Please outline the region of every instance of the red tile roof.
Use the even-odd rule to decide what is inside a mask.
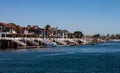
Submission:
[[[0,25],[6,28],[12,28],[16,29],[16,26],[14,25],[12,25],[8,23],[1,23],[0,21]]]

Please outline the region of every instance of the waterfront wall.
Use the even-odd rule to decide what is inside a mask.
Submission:
[[[20,48],[21,45],[18,44],[14,42],[15,41],[1,39],[0,42],[0,49],[4,49],[9,48],[7,49],[11,48],[9,49],[15,49]]]
[[[38,48],[43,47],[47,47],[48,44],[50,46],[48,47],[53,47],[54,45],[54,47],[59,45],[60,46],[74,46],[79,45],[92,44],[96,44],[101,42],[100,38],[99,40],[97,39],[92,40],[88,42],[88,41],[85,40],[87,39],[75,39],[61,38],[52,39],[44,38],[10,38],[12,37],[8,38],[10,37],[6,37],[4,38],[0,38],[0,49],[5,49],[10,48],[11,49],[15,49],[22,48],[20,49],[25,48],[36,48],[40,47]]]

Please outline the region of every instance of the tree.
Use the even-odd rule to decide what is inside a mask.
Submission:
[[[110,34],[107,34],[106,37],[110,37]]]
[[[47,31],[49,31],[51,27],[48,23],[45,27],[45,33],[44,34],[48,37],[49,36],[49,32]]]
[[[74,34],[70,33],[68,34],[68,38],[74,38]]]
[[[100,38],[102,36],[100,34],[97,34],[93,35],[93,38]]]
[[[45,30],[49,30],[51,27],[48,23],[45,27]]]
[[[85,35],[80,31],[75,31],[74,34],[75,38],[81,38]]]
[[[17,32],[18,31],[20,27],[21,26],[14,24],[16,23],[9,23],[11,26],[11,28],[15,27],[14,30],[15,28]]]

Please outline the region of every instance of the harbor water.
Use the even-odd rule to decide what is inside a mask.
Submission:
[[[120,42],[109,42],[100,44],[92,45],[74,46],[64,47],[46,48],[42,48],[26,49],[14,50],[10,50],[0,51],[0,73],[120,73]]]

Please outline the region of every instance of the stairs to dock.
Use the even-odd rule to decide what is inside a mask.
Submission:
[[[78,45],[80,44],[72,39],[67,39],[67,41],[74,44],[74,45]]]
[[[67,44],[64,40],[58,39],[54,39],[54,41],[60,45],[62,45],[66,46]]]
[[[22,42],[17,39],[13,38],[0,38],[3,40],[10,40],[22,46],[26,46],[26,43]]]

